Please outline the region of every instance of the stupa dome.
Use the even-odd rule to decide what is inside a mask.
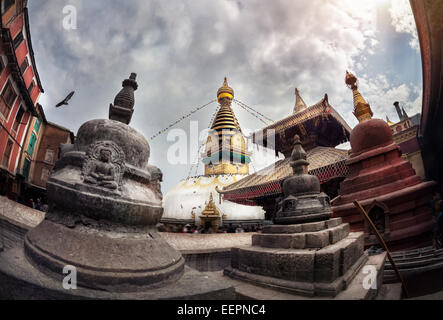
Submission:
[[[224,223],[260,223],[264,218],[264,211],[261,207],[244,205],[225,200],[219,201],[219,195],[217,191],[230,184],[238,181],[247,175],[227,175],[208,175],[196,177],[191,177],[180,182],[169,191],[165,196],[163,202],[164,211],[162,218],[162,222],[167,223],[180,223],[184,224],[188,223],[201,225],[201,221],[200,217],[212,193],[215,205],[219,212]]]
[[[388,124],[384,121],[380,119],[372,119],[359,123],[352,131],[350,137],[350,142],[353,154],[357,154],[373,148],[378,147],[385,146],[393,143],[392,132]]]

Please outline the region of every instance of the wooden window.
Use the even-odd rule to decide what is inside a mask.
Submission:
[[[49,178],[50,174],[50,170],[48,168],[44,167],[43,167],[41,173],[41,180],[42,182],[46,182]]]
[[[42,122],[42,120],[38,118],[36,118],[34,125],[34,129],[37,134],[39,130]]]
[[[29,95],[30,94],[31,94],[33,89],[35,85],[34,81],[32,81],[28,88]]]
[[[44,161],[50,164],[53,164],[54,158],[54,150],[48,149],[47,148],[45,156],[45,160]]]
[[[8,140],[7,146],[6,146],[2,161],[2,165],[6,168],[8,168],[13,145],[13,142],[10,140]]]
[[[26,70],[29,65],[29,63],[27,57],[25,57],[25,58],[20,66],[21,73],[24,74]]]
[[[25,158],[22,171],[23,176],[25,177],[25,181],[28,181],[29,177],[29,174],[31,162],[28,158]]]
[[[16,0],[3,0],[2,3],[1,9],[1,13],[4,14],[10,7],[14,5],[15,1]]]
[[[13,129],[16,133],[17,132],[22,120],[24,112],[24,109],[20,106],[18,111],[16,115],[15,122],[14,120]]]
[[[34,150],[35,144],[37,139],[35,134],[33,133],[31,133],[31,135],[28,146],[27,151],[27,152],[31,157],[32,155]]]
[[[20,31],[13,40],[14,49],[15,49],[16,51],[19,46],[23,41],[24,40],[22,31]]]
[[[12,87],[11,83],[8,81],[1,95],[2,97],[1,101],[0,102],[0,112],[7,118],[15,100],[17,96],[17,95]]]

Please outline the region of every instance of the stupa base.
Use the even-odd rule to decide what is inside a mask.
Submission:
[[[0,299],[8,299],[12,300],[19,299],[23,300],[34,299],[49,299],[60,300],[73,299],[128,300],[174,300],[178,299],[197,300],[202,300],[235,299],[235,291],[233,287],[228,284],[220,283],[202,273],[186,266],[182,277],[176,281],[162,286],[140,286],[137,291],[127,292],[117,292],[96,290],[78,286],[77,289],[64,289],[62,281],[53,278],[43,273],[28,262],[25,256],[23,247],[16,247],[0,253]]]

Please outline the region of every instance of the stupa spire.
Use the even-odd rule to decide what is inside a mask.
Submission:
[[[134,92],[138,87],[136,80],[136,73],[131,73],[128,79],[125,79],[122,83],[122,88],[119,93],[115,97],[114,104],[110,104],[109,113],[109,119],[118,121],[126,124],[130,123],[134,109],[135,100],[134,96]]]
[[[240,126],[231,107],[231,104],[234,97],[234,91],[228,84],[227,79],[225,76],[223,84],[217,91],[217,99],[221,106],[219,111],[214,119],[211,129],[218,130],[236,130],[241,131]]]
[[[249,174],[250,153],[247,150],[247,144],[241,130],[241,128],[231,106],[232,101],[234,97],[234,90],[228,84],[226,76],[222,85],[217,91],[217,97],[220,107],[215,117],[211,127],[211,132],[206,141],[206,146],[202,161],[205,165],[205,175]]]
[[[296,113],[307,108],[307,106],[301,96],[299,92],[298,88],[295,88],[295,92],[296,100],[295,105],[293,111],[295,113]]]
[[[354,109],[353,113],[360,123],[361,122],[372,119],[373,113],[369,105],[363,97],[358,90],[357,77],[351,73],[350,74],[347,70],[346,73],[345,84],[353,91]]]

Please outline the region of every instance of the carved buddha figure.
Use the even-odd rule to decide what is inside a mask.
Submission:
[[[112,151],[104,148],[100,150],[100,155],[99,159],[92,161],[85,175],[84,181],[87,183],[94,184],[110,189],[117,189],[118,185],[116,182],[115,169],[115,165],[111,161]]]

